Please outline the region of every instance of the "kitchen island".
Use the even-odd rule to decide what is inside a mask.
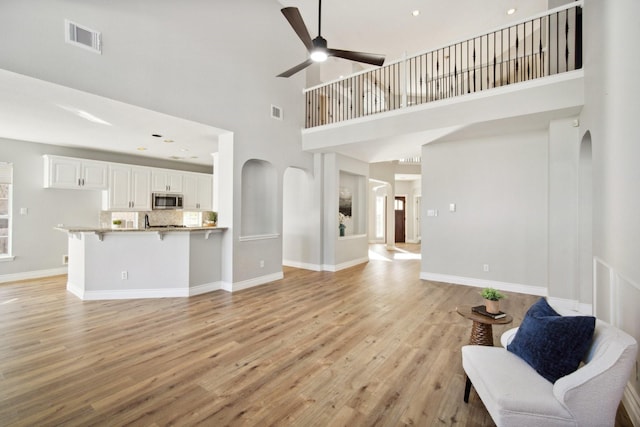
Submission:
[[[221,289],[221,240],[226,227],[201,227],[177,228],[169,227],[141,229],[115,229],[59,226],[55,229],[68,233],[68,273],[67,290],[82,299],[87,300],[175,297],[186,297]]]

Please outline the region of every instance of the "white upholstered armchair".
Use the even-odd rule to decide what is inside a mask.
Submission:
[[[592,344],[580,369],[552,383],[540,375],[521,358],[505,349],[515,336],[517,328],[505,332],[501,338],[503,347],[466,346],[462,347],[462,363],[467,376],[498,427],[515,426],[521,427],[532,426],[592,426],[596,427],[613,426],[617,409],[637,356],[637,344],[634,338],[622,331],[597,319]],[[468,390],[464,399],[468,399]]]

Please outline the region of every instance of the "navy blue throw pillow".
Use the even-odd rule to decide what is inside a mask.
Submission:
[[[561,316],[547,303],[546,299],[542,298],[529,308],[512,342],[507,346],[507,350],[517,355],[524,360],[542,376],[554,384],[557,379],[576,371],[590,346],[595,328],[595,317],[589,316]]]

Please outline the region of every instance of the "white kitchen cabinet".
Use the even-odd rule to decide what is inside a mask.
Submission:
[[[157,169],[153,169],[151,176],[151,188],[153,192],[162,192],[181,193],[183,190],[183,174],[179,172],[169,170]]]
[[[212,210],[212,203],[213,195],[212,193],[213,179],[212,175],[206,174],[189,173],[183,175],[183,197],[184,195],[183,205],[185,210],[201,210],[205,211]]]
[[[108,210],[132,210],[136,211],[151,210],[151,172],[149,168],[112,164],[109,168],[109,188],[104,198],[103,209]]]
[[[108,189],[108,163],[104,162],[89,160],[58,156],[44,155],[44,188],[74,189],[103,190]]]

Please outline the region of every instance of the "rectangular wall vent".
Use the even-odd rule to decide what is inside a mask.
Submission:
[[[68,20],[65,20],[65,41],[70,44],[89,50],[96,53],[101,54],[101,49],[102,45],[101,38],[101,33],[80,25]]]
[[[273,105],[271,105],[271,117],[278,120],[282,120],[282,110],[280,107]]]

